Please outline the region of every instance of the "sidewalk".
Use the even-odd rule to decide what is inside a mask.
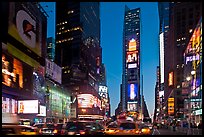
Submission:
[[[162,136],[163,135],[187,135],[184,133],[175,131],[168,129],[162,128],[164,129],[161,129],[159,130]]]

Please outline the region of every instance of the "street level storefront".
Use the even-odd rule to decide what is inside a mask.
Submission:
[[[71,97],[68,90],[64,88],[58,84],[56,84],[50,81],[51,80],[46,80],[47,86],[46,92],[47,92],[47,111],[47,123],[48,121],[53,122],[66,122],[70,118],[71,104]]]

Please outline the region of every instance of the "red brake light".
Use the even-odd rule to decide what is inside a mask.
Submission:
[[[82,130],[78,131],[80,132],[80,135],[84,135],[85,133],[86,132]]]

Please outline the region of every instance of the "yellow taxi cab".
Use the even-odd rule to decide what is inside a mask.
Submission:
[[[120,122],[119,127],[119,131],[115,134],[118,135],[139,135],[140,133],[140,129],[139,131],[138,124],[136,122],[132,121],[122,121],[124,122]]]
[[[111,123],[106,126],[108,127],[105,127],[105,135],[113,135],[117,133],[118,131],[119,133],[119,127],[117,123],[118,122],[111,122]]]
[[[7,124],[9,125],[2,125],[2,127],[1,134],[4,135],[38,135],[37,128],[31,126],[23,125],[16,125],[10,124],[12,125]]]
[[[139,134],[144,135],[150,135],[151,133],[151,128],[150,130],[149,126],[145,125],[140,125],[139,129],[140,127],[140,131],[141,133]]]

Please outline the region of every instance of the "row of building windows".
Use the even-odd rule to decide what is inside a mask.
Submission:
[[[180,39],[181,38],[177,39],[177,41],[186,40],[186,39],[187,38],[183,37]]]
[[[58,22],[57,26],[67,24],[67,21],[63,21],[65,22],[59,23]]]
[[[82,28],[80,27],[76,27],[74,28],[68,29],[57,33],[58,35],[69,32],[79,30],[83,31],[82,30]],[[61,30],[63,28],[64,29],[62,26]]]
[[[72,36],[71,38],[60,40],[55,42],[57,43],[61,43],[73,40],[74,38]]]
[[[180,67],[178,63],[176,67],[179,68]],[[181,66],[183,69],[184,65],[184,64],[182,64]]]

